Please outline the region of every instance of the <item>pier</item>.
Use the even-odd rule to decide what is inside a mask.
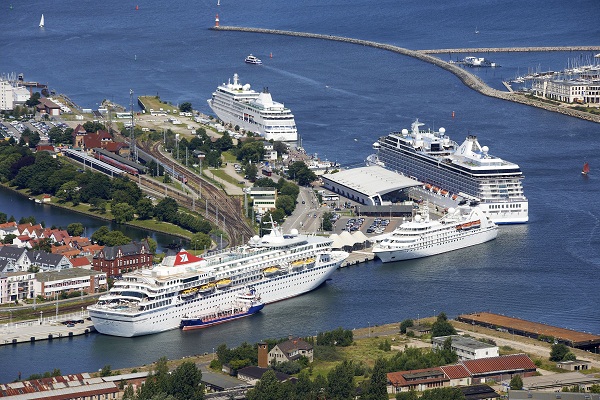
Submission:
[[[86,335],[96,331],[91,321],[87,320],[87,311],[83,311],[54,317],[40,317],[40,319],[4,324],[0,325],[0,346],[5,345],[15,345],[21,343],[32,343],[43,340],[50,340],[48,341],[75,337],[73,336]],[[75,322],[70,326],[62,322],[67,321],[83,321],[83,323],[79,322]]]
[[[527,97],[523,94],[515,92],[506,92],[491,88],[478,77],[455,64],[449,63],[429,54],[445,53],[494,52],[561,51],[600,51],[600,46],[541,47],[505,48],[499,48],[495,51],[491,48],[469,49],[416,50],[412,50],[388,44],[371,41],[339,36],[302,32],[246,27],[224,26],[215,26],[209,29],[220,31],[231,31],[291,36],[335,41],[372,47],[415,58],[437,66],[454,74],[468,87],[486,96],[527,105],[598,123],[600,123],[600,116],[576,110],[566,106],[550,104]]]

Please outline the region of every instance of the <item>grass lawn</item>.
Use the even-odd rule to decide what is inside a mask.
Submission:
[[[223,152],[222,154],[222,158],[223,158],[225,162],[230,163],[238,163],[238,161],[236,157],[230,152]]]
[[[210,170],[215,176],[235,185],[240,186],[244,186],[240,184],[239,185],[240,180],[244,180],[242,178],[236,179],[237,178],[231,176],[224,171],[224,170],[217,169],[215,170]]]
[[[191,239],[192,233],[182,228],[170,223],[161,221],[153,220],[132,220],[128,224],[138,227],[161,232],[173,235],[186,237]]]
[[[170,105],[161,101],[160,99],[155,96],[138,96],[138,100],[142,102],[148,113],[150,109],[158,111],[161,107],[165,111],[169,110],[173,111],[174,110],[178,110],[177,106]]]

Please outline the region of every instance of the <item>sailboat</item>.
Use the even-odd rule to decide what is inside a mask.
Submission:
[[[590,170],[589,163],[587,162],[585,162],[582,169],[582,175],[587,176]]]
[[[44,26],[44,16],[42,13],[39,25],[40,28],[43,28]]]

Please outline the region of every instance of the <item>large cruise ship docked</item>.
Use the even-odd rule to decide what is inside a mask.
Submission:
[[[208,100],[208,104],[219,119],[226,123],[237,125],[247,131],[258,133],[267,140],[271,140],[288,142],[297,141],[298,137],[294,116],[291,111],[282,104],[274,101],[266,88],[260,93],[251,89],[250,84],[240,84],[238,75],[234,73],[233,82],[222,83]]]
[[[345,252],[331,250],[332,240],[323,237],[300,235],[295,229],[287,236],[275,226],[270,233],[260,238],[256,235],[246,245],[212,254],[204,258],[198,257],[184,251],[165,257],[162,263],[151,269],[137,271],[123,275],[122,279],[116,281],[108,293],[100,297],[97,303],[87,308],[95,328],[98,332],[109,335],[128,337],[151,334],[178,328],[184,318],[205,314],[229,307],[239,296],[247,291],[249,287],[259,293],[264,304],[290,298],[315,289],[327,279],[349,255]]]
[[[381,165],[388,169],[398,172],[422,182],[426,188],[440,196],[444,196],[456,202],[467,200],[478,205],[495,224],[505,224],[526,223],[528,219],[528,201],[523,192],[522,180],[524,175],[518,165],[489,154],[489,147],[480,145],[476,136],[470,134],[461,145],[449,138],[445,133],[445,129],[441,128],[437,131],[419,129],[423,124],[417,120],[412,124],[411,131],[404,129],[400,132],[393,132],[380,138],[373,146],[377,153],[368,157],[368,163]]]
[[[373,253],[385,263],[425,257],[459,249],[487,242],[497,237],[498,227],[477,207],[460,206],[456,209],[451,208],[445,216],[438,220],[430,220],[428,207],[423,207],[420,213],[415,215],[413,221],[403,223],[381,242],[374,246]]]

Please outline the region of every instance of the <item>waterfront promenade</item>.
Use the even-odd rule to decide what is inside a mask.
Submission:
[[[494,52],[492,48],[478,49],[457,49],[429,50],[412,50],[388,44],[346,37],[312,33],[247,27],[225,26],[215,26],[209,29],[220,31],[230,31],[269,34],[292,36],[335,41],[372,47],[393,52],[418,59],[440,67],[454,74],[468,87],[486,96],[527,105],[594,122],[600,123],[600,116],[576,110],[566,106],[551,104],[528,97],[521,93],[513,92],[507,92],[491,88],[478,77],[465,70],[458,65],[449,63],[431,55],[435,53],[443,53]],[[600,46],[575,46],[571,47],[545,47],[499,48],[497,52],[504,50],[505,52],[530,51],[563,51],[600,51]]]

